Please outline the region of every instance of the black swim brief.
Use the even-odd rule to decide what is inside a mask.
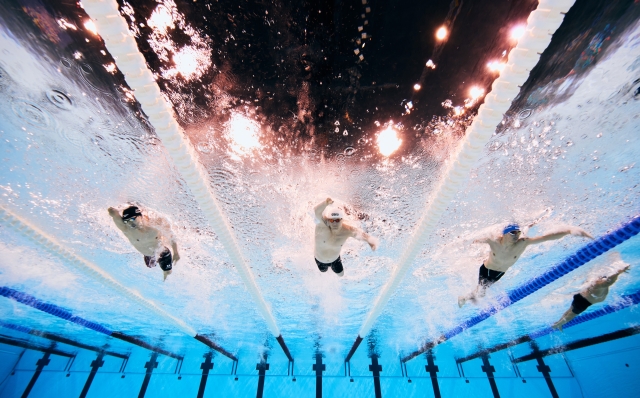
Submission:
[[[337,259],[330,263],[323,263],[316,259],[315,260],[316,263],[318,267],[321,272],[325,272],[327,271],[329,267],[337,274],[343,272],[343,267],[340,255]]]
[[[479,269],[479,284],[484,287],[488,287],[499,280],[505,273],[503,272],[487,269],[483,263]]]
[[[156,261],[160,266],[163,271],[170,271],[172,268],[172,257],[171,253],[168,248],[165,247],[163,251],[159,255],[157,259],[153,257],[144,256],[144,260],[147,267],[152,268],[156,266]]]
[[[573,297],[572,308],[572,312],[577,315],[580,314],[585,311],[588,307],[592,305],[592,303],[590,302],[580,294],[575,294]]]

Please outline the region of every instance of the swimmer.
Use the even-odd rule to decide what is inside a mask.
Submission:
[[[602,276],[583,290],[573,296],[573,301],[570,307],[557,322],[552,325],[552,328],[562,331],[563,325],[567,323],[580,314],[593,304],[599,303],[605,300],[609,292],[609,287],[615,283],[617,279],[623,272],[627,272],[630,268],[630,264],[625,264],[625,266],[611,275],[609,276]],[[616,254],[619,261],[619,254],[615,252],[614,257]]]
[[[475,303],[477,298],[484,297],[486,289],[494,283],[498,281],[510,267],[516,263],[522,254],[529,245],[542,243],[547,241],[559,239],[567,235],[572,235],[586,237],[592,239],[594,238],[585,231],[577,227],[570,227],[561,231],[532,238],[521,236],[522,232],[517,224],[511,224],[504,229],[502,235],[496,239],[490,238],[479,239],[474,241],[474,243],[485,243],[489,245],[490,249],[489,257],[484,261],[479,270],[479,283],[475,291],[465,296],[458,297],[458,304],[461,308],[468,300]]]
[[[321,272],[325,272],[330,268],[339,276],[344,276],[344,271],[340,256],[341,248],[348,238],[354,238],[358,240],[367,242],[374,252],[378,246],[378,239],[373,237],[356,227],[349,225],[343,221],[344,217],[342,210],[335,208],[329,210],[327,215],[323,214],[326,208],[335,202],[330,198],[328,198],[319,204],[314,208],[315,216],[320,223],[316,225],[315,232],[315,245],[314,252],[316,264]]]
[[[177,244],[173,237],[169,224],[164,218],[157,218],[151,219],[142,213],[138,207],[134,206],[130,206],[124,210],[121,217],[118,210],[112,207],[107,208],[109,213],[117,227],[121,230],[134,247],[144,256],[145,265],[149,268],[153,268],[158,264],[163,271],[164,281],[172,272],[173,265],[180,259],[178,251]],[[168,241],[171,245],[166,245]],[[167,246],[171,246],[170,250]]]

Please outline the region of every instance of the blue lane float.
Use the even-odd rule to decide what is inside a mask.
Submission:
[[[44,312],[77,324],[106,335],[111,336],[113,332],[107,328],[99,324],[95,323],[74,315],[65,309],[55,305],[40,300],[28,294],[6,287],[0,287],[0,295],[6,297]]]
[[[605,315],[611,314],[636,304],[640,303],[640,291],[633,294],[621,296],[620,300],[613,304],[604,306],[600,309],[588,313],[584,313],[576,317],[572,320],[566,323],[563,327],[565,329],[582,323],[596,319]],[[548,327],[529,335],[529,337],[533,340],[544,336],[554,332],[554,328]]]
[[[8,287],[0,287],[0,295],[11,299],[52,315],[114,338],[119,339],[152,351],[177,359],[182,360],[183,356],[178,355],[158,347],[149,344],[140,339],[117,331],[113,331],[99,324],[74,315],[64,308],[40,300],[35,297]],[[234,361],[238,361],[236,357],[228,351],[218,345],[209,338],[205,336],[196,335],[194,338],[226,356]],[[20,329],[15,329],[26,333],[30,333],[31,329],[28,328]],[[0,325],[5,325],[1,321]],[[13,325],[21,328],[21,326]]]
[[[477,315],[445,333],[434,341],[425,343],[422,348],[404,357],[401,361],[405,362],[423,353],[437,345],[453,337],[474,326],[505,308],[519,301],[565,275],[640,233],[640,216],[636,215],[631,220],[615,230],[591,242],[563,261],[543,274],[527,282],[521,286],[496,298],[497,304],[483,310]]]
[[[621,296],[620,299],[613,304],[605,306],[597,310],[579,315],[571,321],[564,325],[564,329],[608,315],[637,304],[640,303],[640,291],[631,294]],[[524,343],[529,342],[556,331],[550,327],[545,328],[530,334],[522,336],[508,342],[499,344],[490,348],[480,350],[475,353],[462,358],[456,359],[456,363],[461,363],[481,357],[481,356],[490,354]]]

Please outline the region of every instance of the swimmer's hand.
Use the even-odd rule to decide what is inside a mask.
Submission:
[[[580,236],[588,238],[593,240],[594,239],[592,235],[589,234],[589,233],[582,229],[577,227],[573,227],[570,232],[570,234],[576,236]]]
[[[379,241],[377,238],[373,237],[369,237],[369,239],[367,243],[369,244],[372,250],[372,251],[376,251],[379,245]]]
[[[325,202],[328,205],[332,204],[335,202],[329,197],[328,197]]]
[[[163,271],[163,282],[166,281],[167,276],[171,274],[172,272],[172,270],[168,270],[170,271]]]

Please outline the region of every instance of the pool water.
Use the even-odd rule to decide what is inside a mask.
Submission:
[[[635,397],[640,386],[640,311],[639,183],[640,119],[640,6],[635,2],[592,3],[577,2],[483,152],[366,335],[358,335],[407,248],[431,199],[448,170],[481,101],[465,107],[460,95],[452,95],[454,106],[430,99],[447,113],[436,117],[416,109],[381,101],[377,115],[375,90],[396,90],[362,82],[333,90],[344,102],[329,122],[318,122],[322,108],[311,79],[300,84],[287,105],[269,87],[285,83],[267,79],[261,92],[245,81],[245,67],[232,68],[222,58],[241,62],[243,57],[224,45],[244,29],[236,15],[214,14],[216,30],[233,19],[229,38],[207,35],[187,2],[120,3],[141,48],[188,141],[223,214],[218,225],[210,222],[164,143],[131,92],[99,37],[77,21],[88,19],[81,7],[35,1],[0,2],[0,139],[2,154],[0,199],[0,397],[135,396],[326,397],[494,397],[498,396]],[[457,298],[476,288],[478,268],[488,254],[487,246],[473,241],[496,234],[515,221],[531,237],[578,226],[599,239],[630,225],[625,237],[605,252],[507,306],[504,297],[566,260],[592,241],[573,235],[529,247],[515,265],[477,303],[458,308]],[[123,209],[133,203],[150,215],[168,220],[182,257],[164,283],[159,269],[149,269],[108,215],[108,207]],[[313,258],[314,206],[329,196],[344,210],[348,222],[381,240],[377,251],[352,238],[341,248],[345,276],[319,272]],[[543,334],[570,307],[573,295],[626,264],[631,266],[611,288],[607,299],[586,309],[583,322]],[[162,33],[160,18],[140,20],[139,12],[160,17],[166,13],[191,40],[189,46]],[[383,129],[393,129],[404,142],[394,155],[381,155],[375,138]],[[187,47],[199,56],[196,69],[178,71],[168,62],[170,54],[188,54]],[[284,15],[259,12],[266,26],[284,30]],[[356,17],[392,8],[363,0]],[[355,57],[358,66],[344,70],[351,79],[371,71]],[[238,267],[225,234],[235,243],[247,273]],[[259,7],[275,7],[252,3],[244,12],[254,18]],[[589,15],[589,29],[576,26]],[[239,124],[245,141],[233,137]],[[463,6],[458,23],[470,17]],[[521,13],[535,6],[523,1]],[[454,114],[464,108],[469,118]]]

